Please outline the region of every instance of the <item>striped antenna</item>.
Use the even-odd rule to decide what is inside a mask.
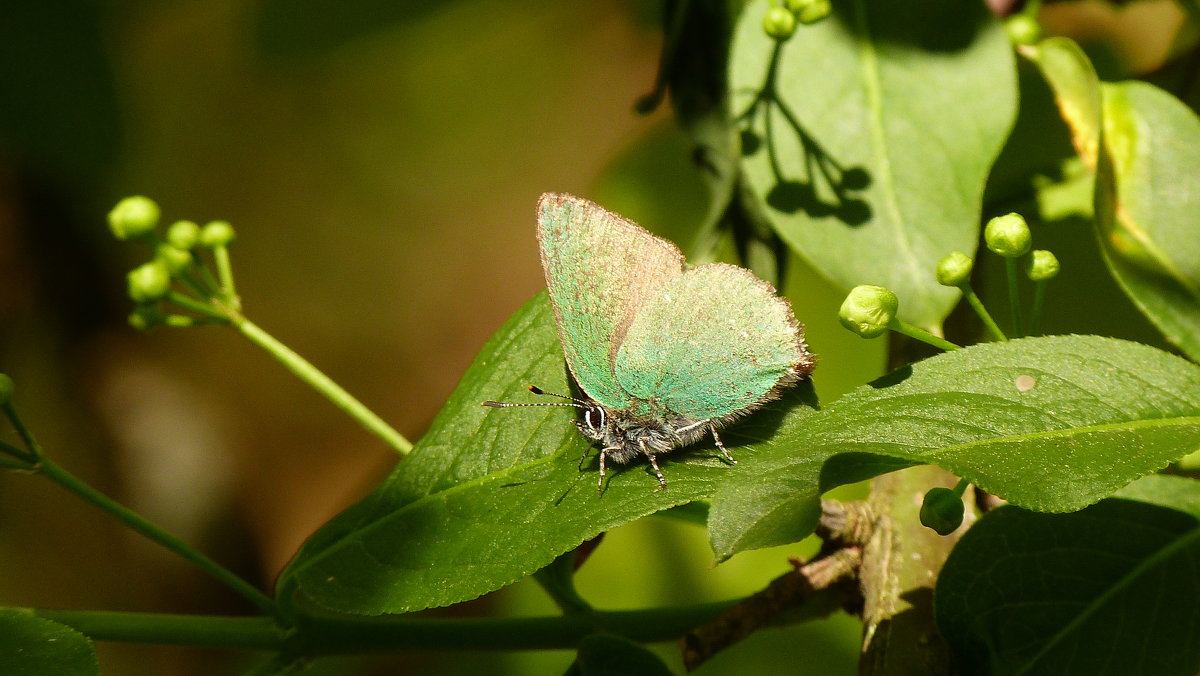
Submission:
[[[533,385],[527,386],[530,392],[537,395],[546,395],[568,400],[570,402],[536,403],[511,403],[491,401],[485,401],[480,404],[484,406],[500,408],[513,407],[563,406],[587,409],[593,406],[584,401],[573,397],[544,391]]]

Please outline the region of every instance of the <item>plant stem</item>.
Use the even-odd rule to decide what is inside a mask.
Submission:
[[[959,287],[970,306],[980,318],[989,334],[996,340],[1001,341],[1008,341],[1007,337],[1002,331],[976,294],[968,283]]]
[[[165,645],[179,645],[259,650],[277,650],[283,647],[285,635],[269,617],[235,617],[85,610],[33,609],[34,615],[72,627],[94,640],[146,643]]]
[[[94,640],[270,650],[292,650],[295,654],[312,656],[386,651],[571,649],[584,636],[600,631],[614,633],[639,642],[675,641],[691,629],[713,619],[737,601],[732,601],[628,611],[598,611],[562,616],[507,618],[436,618],[392,616],[313,615],[305,618],[295,634],[279,630],[269,618],[205,616],[103,611],[34,609],[33,614],[77,629]]]
[[[56,464],[43,455],[34,469],[37,473],[51,480],[94,506],[111,515],[131,528],[189,561],[219,580],[266,613],[273,616],[277,613],[273,600],[238,576],[190,546],[169,532],[146,519],[139,514],[103,494]]]
[[[1040,280],[1035,283],[1032,314],[1029,331],[1029,335],[1038,335],[1040,328],[1040,320],[1044,305],[1047,280]]]
[[[315,389],[368,430],[381,439],[400,455],[406,455],[412,450],[412,443],[308,361],[250,321],[231,312],[234,326],[247,338],[271,354],[295,375]]]
[[[10,421],[28,452],[24,452],[9,444],[5,444],[5,450],[16,457],[26,460],[30,463],[36,462],[42,455],[40,447],[18,414],[10,398],[9,400],[0,405],[5,415]]]
[[[1012,319],[1013,331],[1016,338],[1023,338],[1025,334],[1022,327],[1018,283],[1018,279],[1017,258],[1006,258],[1005,261],[1008,290]]]
[[[228,317],[208,303],[196,300],[182,293],[175,291],[169,291],[165,299],[185,309],[190,310],[207,318],[216,319],[222,321],[228,321]]]
[[[217,269],[221,296],[237,308],[241,305],[237,297],[232,271],[232,267],[228,247],[223,245],[214,247],[212,252],[215,265]]]
[[[892,330],[920,341],[947,351],[960,349],[960,346],[950,342],[914,325],[894,317],[888,327]]]

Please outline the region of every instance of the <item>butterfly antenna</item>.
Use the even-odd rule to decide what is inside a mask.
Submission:
[[[490,401],[485,401],[480,405],[499,408],[512,407],[560,406],[566,406],[578,408],[589,408],[588,404],[580,399],[564,395],[547,392],[531,384],[528,388],[530,392],[539,395],[545,395],[557,397],[568,400],[570,402],[538,403],[513,403]]]

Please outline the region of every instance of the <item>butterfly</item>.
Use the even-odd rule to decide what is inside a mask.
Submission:
[[[778,296],[772,286],[744,268],[718,262],[689,267],[677,246],[634,223],[583,198],[565,194],[544,194],[538,203],[538,236],[542,263],[566,363],[582,396],[556,395],[531,386],[534,394],[549,394],[568,401],[553,404],[482,402],[489,407],[568,406],[581,410],[575,423],[583,436],[599,445],[599,491],[603,492],[607,462],[626,463],[645,456],[663,490],[667,484],[656,456],[693,443],[710,434],[725,460],[735,462],[717,431],[751,413],[812,372],[815,362],[788,301]]]

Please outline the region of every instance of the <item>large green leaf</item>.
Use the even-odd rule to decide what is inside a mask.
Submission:
[[[715,449],[703,444],[662,457],[668,487],[660,492],[645,463],[612,467],[602,496],[596,493],[596,457],[593,451],[580,470],[579,460],[589,445],[572,424],[573,408],[496,409],[479,406],[485,400],[547,403],[524,389],[531,383],[552,392],[567,393],[568,380],[548,301],[543,293],[524,307],[487,344],[416,448],[376,492],[329,523],[309,540],[280,580],[297,582],[308,596],[329,608],[365,614],[399,613],[471,599],[528,575],[585,540],[615,526],[673,506],[708,498],[722,475],[729,470]],[[789,409],[788,421],[800,420],[813,394],[808,383],[793,389],[787,397],[721,435],[739,462],[753,464],[758,448],[750,441],[769,438]]]
[[[51,674],[58,676],[79,676],[96,675],[100,673],[96,655],[91,642],[86,636],[67,626],[34,615],[32,611],[12,608],[0,609],[0,674],[7,676],[41,676]]]
[[[1128,82],[1103,85],[1104,125],[1096,195],[1096,222],[1106,259],[1113,274],[1126,293],[1167,338],[1194,360],[1200,361],[1200,219],[1200,118],[1172,95],[1144,82]]]
[[[1037,65],[1054,94],[1055,102],[1062,117],[1071,130],[1071,139],[1077,153],[1089,168],[1094,170],[1100,141],[1101,109],[1100,81],[1089,59],[1077,43],[1066,37],[1051,37],[1034,46],[1021,47],[1021,51]]]
[[[732,114],[741,118],[745,155],[742,163],[746,184],[766,217],[787,243],[836,284],[847,289],[862,283],[882,284],[898,294],[903,318],[927,328],[937,328],[958,299],[958,293],[935,283],[936,261],[953,250],[975,251],[985,178],[1011,127],[1015,112],[1015,72],[1011,50],[1003,29],[981,3],[876,1],[836,2],[833,16],[812,26],[801,26],[775,57],[775,43],[761,28],[767,0],[749,3],[736,28],[729,72]],[[773,88],[763,86],[773,71]]]
[[[1109,499],[1075,514],[1040,514],[1008,506],[991,512],[966,533],[947,561],[937,582],[936,613],[940,629],[951,645],[963,672],[975,674],[1044,674],[1192,676],[1200,671],[1200,504],[1200,483],[1177,477],[1150,476],[1121,493],[1131,499]]]
[[[1200,448],[1200,368],[1178,357],[1141,344],[1093,336],[1056,336],[980,345],[929,358],[858,389],[797,424],[786,423],[753,460],[727,472],[710,510],[709,534],[718,557],[725,558],[741,550],[787,543],[813,530],[822,491],[911,464],[934,463],[1011,502],[1038,511],[1061,512],[1077,510],[1110,495],[1128,483]]]

